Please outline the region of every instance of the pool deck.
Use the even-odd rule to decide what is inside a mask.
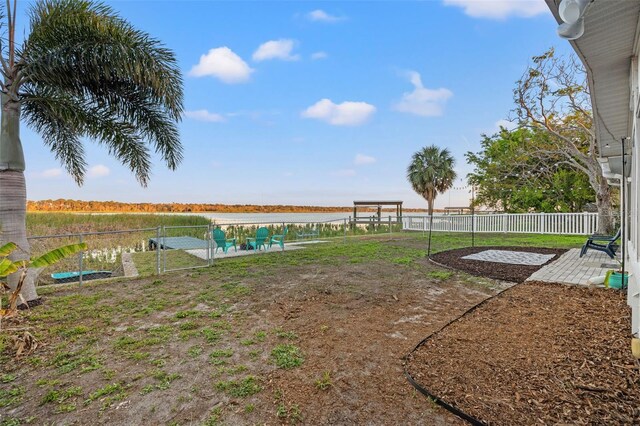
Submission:
[[[570,249],[558,259],[540,269],[530,276],[526,281],[538,281],[569,284],[580,285],[589,285],[588,280],[594,277],[604,276],[609,269],[618,269],[618,263],[603,252],[588,250],[584,257],[579,258],[581,248]]]

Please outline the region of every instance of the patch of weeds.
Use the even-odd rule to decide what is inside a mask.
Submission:
[[[86,405],[102,397],[111,395],[116,394],[120,394],[124,393],[124,389],[120,383],[111,383],[113,384],[108,384],[98,389],[89,395],[89,398],[85,402]]]
[[[288,369],[294,368],[300,366],[304,362],[304,358],[301,351],[297,346],[290,344],[279,344],[272,350],[271,355],[276,365],[281,368]]]
[[[135,338],[131,336],[121,336],[115,341],[114,346],[115,349],[127,352],[128,351],[134,351],[141,348],[149,346],[153,346],[161,343],[167,339],[159,337]]]
[[[265,331],[259,331],[254,334],[254,336],[255,340],[259,342],[264,342],[266,338],[267,334]]]
[[[74,404],[60,404],[54,411],[55,414],[67,413],[72,412],[76,410],[76,405]]]
[[[155,286],[162,285],[163,283],[163,281],[161,280],[154,280],[151,284]]]
[[[328,371],[324,371],[322,377],[316,380],[315,383],[316,387],[321,390],[326,390],[333,385],[330,376],[330,372]]]
[[[401,257],[392,259],[392,263],[394,263],[400,265],[407,265],[413,263],[414,259],[415,258],[408,256],[404,256],[406,257]]]
[[[258,342],[252,338],[247,338],[249,339],[244,339],[240,341],[240,344],[244,346],[250,346]]]
[[[216,408],[212,410],[210,415],[204,423],[203,426],[219,426],[222,415],[222,408],[220,407],[216,407]]]
[[[19,426],[22,424],[20,419],[18,418],[8,417],[0,421],[0,426]]]
[[[140,392],[141,395],[145,395],[150,393],[154,391],[156,388],[154,385],[150,384],[142,388],[142,389]]]
[[[52,387],[58,385],[60,382],[60,380],[56,379],[40,379],[36,381],[36,385],[41,386],[50,386]]]
[[[253,404],[247,404],[244,409],[245,413],[252,413],[255,409],[255,405]]]
[[[90,330],[90,328],[86,326],[81,325],[70,328],[59,327],[55,330],[56,334],[64,337],[69,338],[77,336],[88,333]]]
[[[218,367],[216,372],[211,375],[213,377],[218,377],[224,374],[233,375],[247,371],[248,369],[246,366],[242,365],[235,365],[237,366],[225,367]]]
[[[236,297],[243,296],[247,295],[251,293],[251,289],[245,286],[240,283],[235,282],[233,283],[227,283],[222,285],[221,287],[224,291],[224,295],[227,297]]]
[[[151,361],[151,364],[159,368],[160,368],[166,365],[166,360],[162,358],[158,358]]]
[[[211,324],[211,327],[224,330],[230,330],[232,327],[231,323],[227,321],[216,321]]]
[[[191,339],[193,337],[199,334],[197,330],[182,330],[181,332],[180,330],[178,337],[183,341],[187,341]]]
[[[111,369],[103,369],[102,373],[105,380],[111,380],[115,377],[116,373],[116,371]]]
[[[202,353],[203,349],[202,347],[198,346],[193,346],[187,352],[190,357],[195,358],[199,356]]]
[[[288,416],[288,411],[285,405],[285,404],[282,403],[277,406],[276,413],[277,417],[280,418],[284,419],[285,418]]]
[[[194,330],[200,327],[200,325],[193,321],[189,320],[179,325],[179,329],[184,331],[185,330]]]
[[[135,352],[130,355],[129,358],[136,361],[141,361],[150,357],[150,353],[146,352]]]
[[[5,407],[19,403],[22,401],[25,391],[24,387],[20,386],[13,386],[8,389],[0,389],[0,407]]]
[[[220,349],[212,352],[209,356],[211,359],[220,358],[228,358],[232,356],[233,354],[233,350],[231,349]]]
[[[220,340],[221,338],[222,332],[220,331],[214,330],[210,328],[205,328],[200,331],[208,343],[214,343]]]
[[[209,315],[210,318],[214,318],[213,319],[222,317],[223,313],[222,312],[218,310],[213,310]]]
[[[15,380],[16,378],[16,376],[11,374],[4,374],[0,376],[0,382],[3,383],[9,383]]]
[[[285,331],[280,328],[276,328],[275,330],[275,334],[277,337],[286,339],[290,340],[294,340],[298,339],[298,336],[295,332],[291,331]]]
[[[93,355],[82,353],[85,351],[80,351],[75,353],[69,352],[61,352],[56,355],[50,363],[57,367],[59,372],[64,374],[73,371],[83,373],[95,370],[102,367],[100,360]]]
[[[156,384],[156,388],[160,390],[165,390],[169,388],[172,382],[182,377],[178,373],[173,373],[169,374],[162,370],[156,370],[153,374],[153,378],[159,381],[161,383]]]
[[[72,387],[62,390],[52,390],[47,393],[43,399],[40,405],[54,402],[60,404],[61,404],[70,398],[81,395],[82,393],[82,387]]]
[[[152,327],[147,330],[147,333],[153,336],[164,338],[168,338],[173,334],[173,330],[171,326],[167,325],[162,325],[160,326]]]
[[[263,351],[261,350],[253,350],[248,353],[249,357],[253,359],[257,359]]]
[[[193,310],[187,310],[183,311],[180,311],[175,314],[175,318],[180,319],[182,319],[190,317],[198,317],[202,316],[202,312],[201,311]]]
[[[450,271],[430,271],[427,275],[428,277],[440,280],[445,280],[450,278],[450,277],[454,275],[454,272]]]
[[[261,391],[262,389],[257,378],[253,376],[247,376],[246,378],[237,381],[235,380],[223,381],[217,382],[215,386],[217,390],[226,392],[229,395],[233,397],[241,398],[253,395]]]
[[[290,407],[289,414],[289,420],[291,424],[297,424],[297,423],[302,421],[303,417],[302,418],[302,413],[298,405],[296,404],[295,404]]]

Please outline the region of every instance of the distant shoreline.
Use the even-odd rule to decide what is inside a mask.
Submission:
[[[111,201],[92,201],[61,199],[49,200],[27,201],[27,212],[87,213],[324,213],[353,212],[353,207],[281,205],[256,205],[248,204],[244,205],[238,204],[228,205],[224,204],[196,203],[127,203]],[[415,213],[428,211],[425,209],[403,209],[403,212]],[[359,209],[359,211],[372,212],[376,209]],[[395,212],[395,208],[391,209],[381,209],[385,212]]]

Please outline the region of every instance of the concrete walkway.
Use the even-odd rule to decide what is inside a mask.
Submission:
[[[581,248],[570,249],[557,260],[543,267],[530,276],[526,281],[537,281],[584,285],[588,285],[588,279],[593,277],[604,276],[609,269],[618,269],[618,263],[603,252],[589,250],[582,259],[579,256]]]
[[[253,255],[257,255],[276,252],[281,252],[284,250],[279,246],[275,245],[270,248],[263,250],[256,251],[252,250],[239,250],[235,251],[231,247],[226,254],[220,250],[213,255],[213,260],[225,258]],[[207,260],[207,253],[206,249],[192,249],[190,250],[184,250],[188,253],[204,260]],[[284,251],[298,250],[305,248],[298,245],[290,244],[285,244]]]

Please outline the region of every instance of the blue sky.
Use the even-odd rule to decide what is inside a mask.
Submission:
[[[350,205],[354,199],[400,199],[409,207],[425,207],[425,202],[407,184],[404,172],[413,152],[429,143],[449,148],[457,160],[458,186],[463,186],[469,169],[463,153],[478,149],[481,133],[494,133],[513,107],[512,90],[531,58],[552,46],[560,53],[569,53],[569,45],[556,36],[556,24],[542,0],[447,0],[439,1],[312,2],[230,1],[110,1],[110,5],[129,21],[159,39],[176,52],[184,77],[186,114],[180,126],[185,159],[175,173],[156,160],[149,186],[141,189],[130,172],[108,156],[96,143],[86,141],[89,174],[83,187],[77,187],[43,145],[40,137],[23,126],[22,137],[27,163],[28,199],[66,198],[142,202],[180,202],[321,205]],[[435,206],[468,205],[469,195],[466,190],[454,190],[439,196]],[[18,19],[27,26],[24,9]]]

